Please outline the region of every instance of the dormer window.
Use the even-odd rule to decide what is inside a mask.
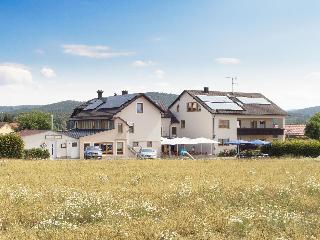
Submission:
[[[143,103],[137,103],[137,113],[143,113]]]

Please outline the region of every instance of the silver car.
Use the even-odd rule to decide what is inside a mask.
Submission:
[[[85,151],[84,154],[84,158],[87,159],[102,159],[102,150],[97,146],[88,146]]]
[[[157,151],[153,149],[149,148],[141,148],[138,153],[138,157],[144,159],[153,159],[157,158]]]

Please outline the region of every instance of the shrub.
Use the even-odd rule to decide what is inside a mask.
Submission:
[[[300,140],[296,139],[294,140],[288,140],[283,142],[279,141],[274,141],[271,145],[265,146],[262,147],[262,152],[265,153],[269,154],[269,156],[280,157],[290,155],[290,156],[299,157],[316,157],[320,156],[320,141],[314,140]]]
[[[31,148],[33,149],[28,149],[24,150],[24,159],[46,159],[50,158],[50,154],[48,150],[49,149],[35,148]]]
[[[11,134],[0,135],[0,158],[15,158],[17,159],[22,158],[23,155],[24,143],[21,137],[18,135],[14,133],[9,133]]]
[[[219,153],[218,156],[219,157],[231,157],[236,156],[237,152],[237,150],[233,149],[229,150],[225,150]]]

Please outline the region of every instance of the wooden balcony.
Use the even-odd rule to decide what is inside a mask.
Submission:
[[[280,128],[238,128],[237,130],[237,134],[240,135],[284,135],[284,129]]]

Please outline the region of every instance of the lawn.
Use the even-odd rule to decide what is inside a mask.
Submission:
[[[0,161],[0,239],[240,239],[320,239],[320,162],[310,159],[284,160],[176,160],[128,161],[26,161],[10,160]]]

